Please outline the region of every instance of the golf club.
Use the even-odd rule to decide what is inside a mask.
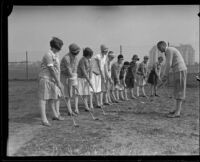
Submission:
[[[78,123],[77,125],[72,114],[70,112],[70,115],[73,121],[73,125],[76,127],[79,127]],[[67,107],[67,102],[64,95],[63,91],[60,89],[60,90],[62,94],[62,98],[63,98],[66,105]]]
[[[75,86],[74,88],[77,92],[84,104],[84,101],[77,88]],[[99,119],[94,117],[90,109],[89,112],[91,116],[92,116],[93,120],[99,120]]]

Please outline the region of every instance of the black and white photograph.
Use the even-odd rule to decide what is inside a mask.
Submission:
[[[199,96],[200,82],[199,59],[199,5],[107,5],[102,6],[94,5],[56,5],[27,6],[14,5],[11,13],[8,17],[8,125],[7,156],[12,157],[53,156],[156,156],[199,155]]]

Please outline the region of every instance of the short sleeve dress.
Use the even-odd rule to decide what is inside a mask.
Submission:
[[[87,80],[86,79],[85,73],[89,79],[90,75],[90,64],[89,60],[84,57],[82,57],[79,62],[78,65],[77,71],[78,79],[78,90],[80,95],[90,95],[90,86]]]
[[[39,75],[39,76],[38,95],[39,99],[45,100],[54,99],[58,99],[61,95],[61,93],[58,87],[57,86],[55,81],[49,70],[49,66],[52,66],[55,70],[56,74],[59,80],[60,76],[60,70],[59,59],[58,55],[54,54],[53,51],[50,50],[43,56],[41,65]]]
[[[72,54],[71,53],[67,53],[62,59],[60,65],[61,74],[60,75],[60,80],[64,87],[64,93],[65,97],[70,98],[74,96],[75,95],[77,95],[77,93],[73,87],[71,86],[69,78],[70,78],[70,76],[71,78],[69,70],[70,71],[75,74],[77,75],[77,70],[78,62],[77,57],[72,57]]]
[[[137,69],[137,63],[131,62],[130,61],[130,66],[129,66],[125,80],[125,82],[127,86],[127,88],[134,88],[135,81],[136,77]]]

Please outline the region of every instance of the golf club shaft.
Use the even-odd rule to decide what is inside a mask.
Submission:
[[[77,88],[75,87],[73,88],[76,90],[82,101],[84,104],[84,101]],[[89,112],[93,119],[94,121],[96,119],[93,115],[91,111],[89,109]]]
[[[64,95],[63,91],[60,89],[60,90],[62,94],[62,96],[67,107],[68,107],[67,104],[67,102]],[[77,125],[72,114],[70,112],[70,115],[73,121],[74,126],[78,126]]]

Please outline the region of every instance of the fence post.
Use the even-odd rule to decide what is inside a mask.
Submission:
[[[120,54],[122,54],[122,45],[120,45]]]
[[[26,78],[28,81],[28,52],[26,50]]]

